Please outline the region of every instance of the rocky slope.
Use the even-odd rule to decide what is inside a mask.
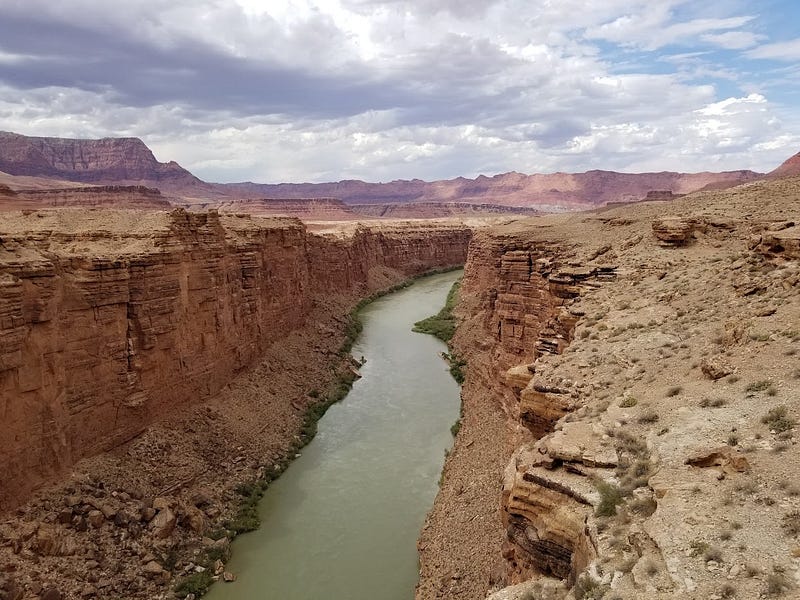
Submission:
[[[24,597],[47,597],[51,586],[67,597],[155,598],[173,578],[191,571],[199,553],[223,555],[206,536],[230,518],[236,497],[230,487],[281,466],[303,425],[306,411],[325,396],[319,392],[351,368],[338,352],[348,320],[343,317],[358,298],[432,268],[460,264],[472,232],[465,226],[438,224],[358,228],[351,235],[325,236],[310,234],[298,220],[219,215],[215,212],[98,211],[47,210],[5,213],[0,228],[0,409],[5,422],[0,434],[0,465],[4,473],[0,511],[18,510],[0,529],[0,591],[23,590]]]
[[[443,485],[420,539],[422,575],[417,598],[480,599],[493,592],[492,600],[610,598],[725,598],[794,597],[800,585],[800,562],[797,422],[800,379],[796,357],[800,347],[800,230],[800,180],[789,179],[688,196],[668,204],[651,203],[568,216],[543,218],[494,228],[476,236],[471,246],[463,286],[462,323],[455,339],[456,351],[468,360],[463,425],[446,463]]]
[[[795,177],[800,176],[800,153],[798,153],[788,159],[777,168],[769,173],[766,177],[774,179],[776,178]]]

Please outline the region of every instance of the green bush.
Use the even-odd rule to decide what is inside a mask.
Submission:
[[[414,323],[413,331],[433,335],[448,344],[453,336],[457,325],[456,320],[452,312],[458,301],[458,293],[460,285],[460,281],[456,281],[451,288],[448,294],[444,307],[435,315]]]
[[[761,422],[767,425],[770,429],[779,433],[790,430],[795,427],[796,421],[788,415],[788,408],[784,405],[780,405],[769,410],[767,414],[762,417]]]
[[[617,505],[621,504],[623,500],[622,492],[618,487],[610,483],[600,480],[596,480],[595,486],[599,493],[601,498],[600,502],[596,508],[596,515],[603,517],[613,516],[616,512]]]
[[[178,596],[182,598],[190,594],[194,594],[197,598],[203,596],[213,582],[212,576],[209,569],[199,573],[194,573],[181,580],[175,587],[174,590]]]

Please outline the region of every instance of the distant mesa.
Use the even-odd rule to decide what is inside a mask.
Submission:
[[[115,185],[139,185],[161,189],[171,202],[188,207],[197,206],[266,213],[277,211],[300,216],[320,211],[322,218],[346,218],[350,215],[377,216],[453,215],[457,214],[551,212],[585,209],[615,203],[642,200],[667,200],[700,190],[720,190],[765,178],[763,174],[748,170],[694,173],[663,172],[649,173],[625,173],[597,170],[580,173],[523,174],[517,172],[428,182],[417,179],[375,183],[353,180],[324,183],[291,183],[263,184],[250,182],[223,184],[204,182],[175,162],[161,163],[139,138],[68,139],[26,136],[0,131],[0,171],[16,177],[61,179],[60,188],[74,184]],[[799,153],[768,175],[774,177],[800,174],[800,157]],[[341,200],[342,206],[332,206],[331,199]],[[0,179],[19,192],[20,187]],[[469,209],[455,208],[465,204],[471,205]],[[296,201],[281,205],[278,201]]]
[[[644,199],[646,201],[670,201],[681,197],[686,194],[676,194],[669,190],[652,190],[647,193]]]
[[[101,184],[146,185],[163,189],[178,188],[182,190],[203,186],[203,182],[175,162],[161,163],[156,160],[151,150],[138,138],[73,139],[44,137],[30,137],[8,132],[0,132],[0,171],[16,176],[44,177],[91,184]]]

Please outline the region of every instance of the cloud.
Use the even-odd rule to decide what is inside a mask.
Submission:
[[[706,34],[699,36],[703,41],[721,48],[732,50],[737,50],[749,48],[758,44],[759,41],[763,39],[763,36],[746,31],[729,31],[718,34]]]
[[[753,20],[754,16],[741,16],[726,18],[703,18],[680,22],[670,23],[672,16],[667,6],[656,5],[637,15],[626,15],[618,18],[611,22],[590,29],[587,33],[590,38],[603,40],[653,51],[668,45],[692,43],[699,35],[704,41],[727,48],[744,46],[730,46],[735,43],[741,44],[746,38],[752,46],[756,37],[748,32],[728,31],[722,34],[713,34],[709,32],[738,29]]]
[[[753,45],[763,41],[750,10],[735,14],[678,0],[569,0],[535,3],[524,0],[289,0],[280,3],[255,0],[146,0],[123,4],[88,0],[0,2],[0,122],[3,128],[31,134],[85,137],[132,135],[143,137],[161,160],[175,159],[209,180],[318,181],[344,179],[440,178],[511,171],[659,168],[699,169],[713,166],[769,168],[793,152],[800,126],[792,111],[771,100],[762,81],[719,56],[741,50],[749,57],[781,44]],[[682,52],[666,54],[661,48],[678,44]],[[747,152],[745,144],[768,149]],[[731,97],[736,102],[717,107]]]
[[[796,61],[800,60],[800,37],[789,41],[765,44],[751,50],[746,53],[749,58],[760,59],[768,59],[784,61]]]

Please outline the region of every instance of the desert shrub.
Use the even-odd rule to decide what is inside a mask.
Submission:
[[[723,560],[723,555],[721,549],[715,546],[708,546],[703,555],[703,557],[706,562],[710,561],[714,561],[720,564]]]
[[[211,572],[207,569],[199,573],[194,573],[186,577],[177,583],[174,589],[176,595],[182,598],[190,594],[194,594],[196,598],[202,596],[208,591],[208,589],[213,582]]]
[[[659,420],[659,416],[657,412],[652,409],[648,409],[638,417],[637,421],[641,424],[650,424],[654,423]]]
[[[755,382],[751,383],[746,386],[745,391],[754,393],[755,392],[763,391],[770,387],[771,383],[769,380],[762,380]]]
[[[782,432],[787,431],[795,427],[796,421],[788,415],[788,409],[784,404],[770,409],[761,419],[761,423],[768,425],[771,431]]]
[[[787,535],[796,536],[800,533],[800,511],[792,511],[792,512],[785,514],[782,520],[782,526],[784,531]]]
[[[635,397],[631,396],[626,396],[628,397],[624,397],[622,401],[620,401],[619,406],[622,408],[628,408],[633,407],[637,405],[638,401]]]
[[[791,588],[788,580],[784,574],[780,572],[773,572],[768,575],[766,579],[766,594],[770,596],[778,596],[783,594]]]
[[[604,585],[587,575],[581,575],[577,580],[573,589],[573,593],[576,599],[577,600],[601,600],[608,590],[610,586]]]
[[[700,540],[693,540],[690,544],[691,552],[691,556],[698,556],[703,555],[709,550],[710,546],[707,542]]]
[[[618,487],[610,483],[598,479],[594,484],[599,493],[601,498],[600,502],[596,508],[596,515],[605,517],[614,515],[617,507],[623,500],[622,492]]]

